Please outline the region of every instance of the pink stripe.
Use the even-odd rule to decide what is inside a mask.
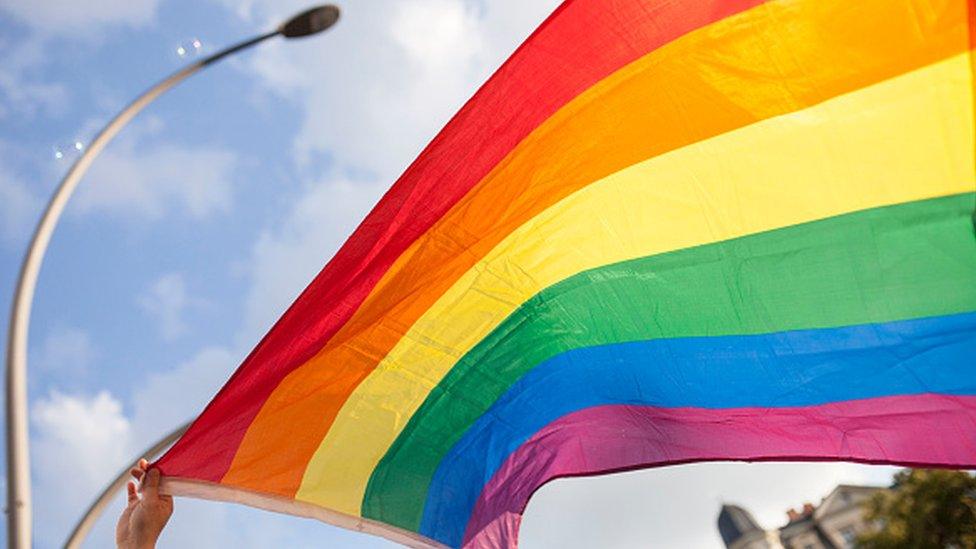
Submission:
[[[465,547],[515,547],[521,515],[531,495],[546,482],[558,477],[586,475],[679,463],[703,461],[762,460],[797,461],[836,460],[922,466],[972,468],[976,465],[976,396],[922,395],[886,397],[793,408],[744,408],[730,409],[668,408],[617,405],[596,407],[569,414],[543,428],[511,455],[484,488],[465,532]]]

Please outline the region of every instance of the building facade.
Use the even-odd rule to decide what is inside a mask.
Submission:
[[[848,549],[854,547],[857,536],[871,526],[863,519],[863,504],[876,493],[886,488],[846,485],[839,485],[816,506],[807,502],[800,510],[791,509],[787,511],[788,521],[786,525],[774,530],[763,530],[747,510],[735,505],[723,505],[718,518],[718,529],[727,549]]]

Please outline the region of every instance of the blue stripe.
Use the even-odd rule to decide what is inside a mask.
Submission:
[[[743,336],[662,339],[578,349],[557,356],[537,366],[514,384],[459,440],[441,462],[428,491],[420,533],[452,546],[459,546],[469,517],[483,488],[508,456],[540,429],[564,415],[593,406],[621,404],[715,408],[808,406],[847,400],[926,393],[976,396],[976,312],[954,315],[877,324]]]

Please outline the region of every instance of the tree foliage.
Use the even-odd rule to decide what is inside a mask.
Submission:
[[[916,469],[902,471],[896,474],[892,490],[876,494],[866,505],[866,519],[877,527],[859,537],[857,546],[862,549],[976,549],[976,477],[961,471]]]

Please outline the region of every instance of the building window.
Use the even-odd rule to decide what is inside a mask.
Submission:
[[[852,548],[855,546],[857,535],[855,530],[853,526],[847,526],[839,530],[844,543],[845,548]]]

